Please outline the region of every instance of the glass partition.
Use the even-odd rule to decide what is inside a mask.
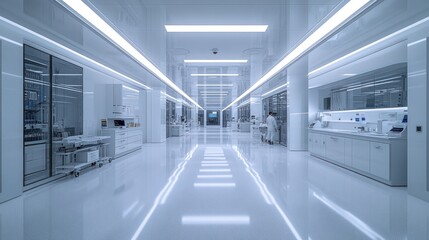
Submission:
[[[24,183],[26,185],[45,179],[51,176],[52,170],[51,166],[50,147],[50,116],[51,106],[50,77],[50,68],[51,64],[50,55],[26,45],[24,48]]]
[[[58,146],[55,142],[61,140],[65,137],[83,134],[83,69],[77,66],[43,52],[27,45],[24,45],[24,93],[24,185],[28,185],[46,181],[51,177],[56,176],[55,167],[60,164],[61,158],[57,158],[56,154]]]
[[[400,68],[395,70],[392,72],[385,72],[385,69],[381,69],[367,74],[356,76],[347,81],[353,81],[352,83],[342,82],[338,83],[341,87],[332,86],[330,92],[331,104],[330,108],[325,108],[325,110],[335,110],[333,111],[344,110],[367,109],[382,108],[405,107],[407,106],[407,71],[405,66],[399,65]]]

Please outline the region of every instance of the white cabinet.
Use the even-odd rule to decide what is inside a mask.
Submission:
[[[366,136],[362,134],[358,135],[338,133],[325,132],[318,130],[310,130],[308,139],[309,145],[309,150],[312,155],[335,163],[346,168],[354,171],[392,186],[407,186],[407,140],[399,138],[385,138]]]
[[[313,145],[314,139],[314,135],[313,133],[309,133],[308,136],[308,148],[310,153],[313,153],[314,152]]]
[[[109,144],[107,147],[107,153],[109,157],[117,157],[138,149],[142,146],[143,142],[143,128],[127,128],[125,129],[105,129],[101,130],[100,135],[106,136],[110,136],[110,139],[108,140]]]
[[[325,135],[321,134],[314,134],[313,137],[313,153],[316,155],[323,157],[325,157],[326,150],[325,149]]]
[[[346,166],[351,167],[352,165],[352,139],[348,138],[344,138],[344,163]]]
[[[127,117],[133,117],[137,115],[138,108],[139,104],[139,99],[140,95],[139,90],[130,88],[131,87],[126,87],[121,84],[109,84],[105,87],[107,87],[107,91],[106,98],[108,117],[112,118]]]
[[[325,138],[325,143],[326,149],[325,147],[326,158],[334,161],[340,163],[344,164],[344,157],[345,153],[344,142],[344,138],[335,136],[331,136],[327,135]]]
[[[325,156],[325,136],[321,134],[311,133],[309,133],[308,141],[309,143],[309,150],[312,154],[317,155],[323,157]]]
[[[375,175],[378,177],[388,180],[390,179],[390,148],[389,144],[379,143],[375,142],[371,142],[370,147],[370,173]]]
[[[37,144],[39,145],[35,145],[25,146],[25,153],[24,160],[25,158],[24,167],[24,174],[27,175],[41,171],[46,170],[47,168],[47,149],[46,144]]]
[[[362,171],[369,172],[370,168],[370,143],[369,141],[353,139],[352,142],[352,166],[357,169]]]

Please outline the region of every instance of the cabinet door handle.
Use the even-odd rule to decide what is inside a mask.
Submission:
[[[338,138],[334,137],[330,137],[332,140],[337,141],[338,141]]]
[[[378,149],[381,149],[381,146],[377,146],[374,148]]]

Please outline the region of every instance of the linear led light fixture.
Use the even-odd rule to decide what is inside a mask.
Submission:
[[[385,41],[401,34],[413,28],[425,23],[429,21],[429,17],[425,17],[427,18],[422,19],[399,30],[393,33],[379,39],[365,46],[347,54],[335,60],[316,69],[308,73],[308,76],[312,75],[339,62],[350,57],[366,50],[376,45]]]
[[[167,32],[199,32],[203,33],[212,32],[230,32],[228,33],[237,32],[266,32],[268,25],[165,25],[165,28]]]
[[[221,91],[223,92],[215,91],[200,91],[200,94],[227,94],[230,92],[225,92]]]
[[[72,9],[74,14],[83,19],[90,24],[93,28],[97,30],[108,39],[143,66],[154,75],[163,82],[181,95],[200,108],[203,109],[202,107],[189,96],[173,82],[166,76],[138,50],[123,37],[115,30],[95,12],[87,5],[81,0],[56,0],[60,3],[64,3],[69,7],[66,9]]]
[[[261,95],[261,96],[265,96],[280,89],[285,87],[289,85],[289,82],[287,82],[287,83],[277,87]]]
[[[20,25],[17,23],[5,18],[0,16],[0,20],[10,25],[34,36],[41,39],[70,53],[93,64],[110,72],[128,80],[129,81],[142,87],[149,90],[151,88],[132,78],[125,75],[94,60],[78,52],[64,46],[56,42],[51,39],[46,37]],[[13,41],[6,38],[0,37],[0,39],[4,40],[22,47],[23,45],[19,43]]]
[[[235,77],[239,76],[239,74],[191,74],[192,77]]]
[[[364,10],[377,1],[378,0],[350,0],[341,8],[327,20],[291,51],[278,63],[241,95],[232,102],[226,107],[223,110],[227,109],[254,91],[281,71],[290,65],[312,49],[332,34],[338,29],[349,21],[360,12]]]
[[[233,87],[233,84],[196,84],[197,87]]]
[[[140,93],[140,91],[136,89],[123,85],[122,86],[122,87],[131,91],[138,93]]]
[[[246,63],[249,61],[247,60],[184,60],[184,63]]]

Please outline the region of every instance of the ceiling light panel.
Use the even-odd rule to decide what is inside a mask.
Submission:
[[[249,61],[247,60],[184,60],[184,63],[246,63]]]
[[[134,59],[163,82],[195,105],[202,109],[202,107],[173,82],[165,75],[137,49],[123,37],[105,21],[95,12],[87,5],[81,0],[57,0],[57,1],[73,11],[72,11],[76,16],[80,17],[87,22],[96,30],[98,31],[113,43]]]
[[[234,85],[232,84],[196,84],[197,87],[231,87]]]
[[[251,93],[291,64],[310,51],[315,46],[335,32],[339,28],[345,24],[358,13],[364,10],[376,2],[376,0],[350,0],[325,22],[321,25],[305,39],[291,51],[279,62],[271,69],[242,94],[227,106],[224,110],[232,106]]]
[[[191,74],[191,76],[196,77],[237,77],[240,75],[238,74]]]
[[[199,32],[203,33],[212,32],[227,32],[231,33],[236,32],[266,32],[268,25],[165,25],[165,28],[167,32]]]

